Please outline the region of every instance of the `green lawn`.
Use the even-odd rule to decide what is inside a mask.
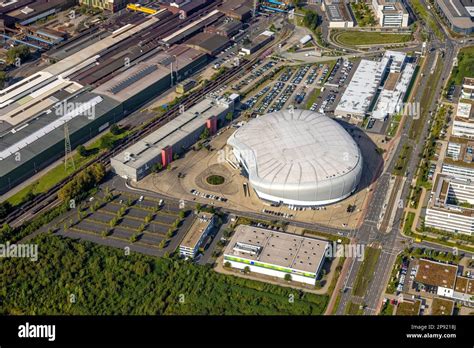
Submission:
[[[73,166],[68,166],[67,170],[66,170],[63,162],[49,171],[37,181],[25,187],[6,200],[13,205],[18,205],[30,195],[36,195],[40,193],[45,192],[66,177],[74,172]],[[76,153],[73,156],[76,169],[96,158],[103,150],[100,149],[100,138],[86,148],[90,154],[86,157],[83,157]],[[125,131],[120,134],[112,137],[113,141],[118,140],[126,136],[129,133]]]
[[[460,85],[464,77],[474,77],[474,46],[461,49],[458,55],[458,66],[454,67],[450,79],[450,84]]]
[[[403,146],[392,173],[395,175],[403,176],[405,173],[408,163],[412,149],[412,147],[406,144]]]
[[[411,126],[409,135],[410,139],[417,140],[419,137],[423,128],[423,124],[425,123],[428,116],[429,107],[435,96],[436,86],[441,78],[442,70],[444,64],[443,59],[439,56],[433,73],[430,79],[430,83],[424,88],[420,103],[421,116],[414,120]]]
[[[364,259],[358,273],[353,290],[353,295],[358,296],[364,296],[367,290],[374,273],[377,261],[381,252],[381,250],[377,248],[367,247],[364,255]]]
[[[313,104],[314,103],[315,103],[317,99],[321,92],[321,89],[317,88],[313,90],[307,100],[306,107],[306,109],[310,109]]]
[[[408,212],[406,216],[405,222],[403,230],[404,232],[404,234],[409,235],[411,234],[411,229],[414,221],[415,215],[416,214],[412,212]]]
[[[359,304],[351,302],[350,301],[348,305],[346,308],[346,314],[351,315],[362,315],[363,313],[363,309],[361,309]]]
[[[391,137],[395,135],[396,133],[401,120],[402,116],[401,114],[396,114],[391,117],[390,123],[387,131],[387,135]]]
[[[388,44],[401,43],[408,42],[412,40],[412,34],[396,34],[375,32],[355,31],[344,31],[342,32],[338,32],[334,37],[335,41],[348,46],[366,45],[377,44]]]
[[[393,315],[394,309],[394,305],[391,304],[387,301],[384,305],[380,313],[380,315]]]

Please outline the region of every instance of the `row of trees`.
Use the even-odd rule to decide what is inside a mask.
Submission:
[[[25,45],[20,45],[9,49],[6,54],[6,63],[10,65],[15,64],[19,58],[20,62],[22,62],[26,60],[30,57],[30,49]]]
[[[40,245],[41,255],[36,263],[24,258],[11,258],[3,260],[0,264],[0,273],[2,280],[0,284],[0,314],[59,315],[223,315],[317,315],[323,313],[328,300],[328,296],[306,293],[293,289],[217,273],[210,268],[183,261],[165,258],[156,258],[134,253],[127,255],[121,250],[48,234],[41,234],[30,242]],[[70,302],[71,294],[76,298],[75,304]],[[290,295],[294,296],[294,302],[289,302]]]
[[[75,176],[75,177],[62,188],[58,191],[58,198],[65,202],[75,198],[79,197],[86,192],[90,190],[95,186],[102,181],[106,173],[104,164],[97,163],[93,165],[88,167]]]

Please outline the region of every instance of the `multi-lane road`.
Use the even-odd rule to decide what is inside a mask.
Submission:
[[[430,130],[430,123],[427,118],[436,113],[443,88],[450,75],[453,62],[461,46],[465,46],[471,43],[453,40],[444,33],[446,39],[441,41],[435,37],[430,28],[426,28],[432,39],[428,44],[426,50],[427,54],[423,72],[415,93],[414,102],[420,102],[424,92],[433,93],[433,97],[430,102],[421,113],[426,115],[425,122],[421,124],[422,129],[418,130],[419,136],[414,140],[409,138],[409,132],[413,122],[413,118],[407,118],[394,155],[385,172],[380,178],[375,191],[370,210],[361,226],[356,233],[356,242],[366,244],[373,244],[382,249],[371,281],[365,295],[361,298],[353,296],[351,290],[354,284],[362,262],[354,258],[344,285],[349,290],[342,293],[341,298],[336,314],[344,314],[347,306],[350,301],[364,306],[364,314],[376,314],[397,255],[405,247],[408,240],[401,236],[399,227],[402,220],[406,197],[408,196],[411,182],[415,177],[420,158],[419,155],[424,151],[425,138]],[[406,180],[395,187],[391,194],[395,195],[401,190],[401,202],[395,202],[390,210],[386,212],[386,216],[394,214],[393,227],[387,232],[377,229],[376,222],[379,218],[394,164],[395,164],[404,144],[409,144],[412,149],[406,172]],[[425,243],[419,246],[434,248],[445,251],[450,249],[436,246],[430,243]],[[439,80],[434,83],[433,78],[438,68],[437,64],[441,64],[441,72]],[[442,52],[445,56],[439,61],[438,55]]]

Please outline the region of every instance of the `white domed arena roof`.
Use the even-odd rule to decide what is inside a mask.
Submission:
[[[359,148],[353,139],[340,124],[325,115],[305,110],[286,110],[264,115],[250,121],[235,132],[228,140],[228,144],[233,147],[235,156],[243,165],[248,173],[250,182],[261,198],[273,201],[280,201],[284,203],[302,205],[317,205],[328,204],[345,198],[355,190],[360,179],[362,168],[362,156]]]

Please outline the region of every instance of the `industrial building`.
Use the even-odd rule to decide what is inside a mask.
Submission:
[[[211,56],[215,56],[221,52],[230,45],[230,41],[227,37],[216,34],[203,32],[194,36],[185,42],[186,45],[201,51]]]
[[[474,15],[474,5],[472,0],[435,0],[435,5],[438,9],[440,14],[444,17],[450,27],[454,32],[465,35],[468,35],[474,32],[474,25],[473,21]]]
[[[227,0],[219,7],[219,11],[229,17],[241,21],[245,21],[249,20],[252,16],[253,6],[254,0]]]
[[[394,28],[404,28],[408,27],[409,19],[409,15],[402,2],[398,0],[372,0],[372,5],[380,26],[385,27]]]
[[[77,4],[77,0],[38,0],[34,1],[28,0],[13,0],[11,1],[4,1],[0,7],[0,30],[8,27],[13,29],[15,24],[26,25],[33,23],[39,20],[55,14],[61,11],[68,9]]]
[[[0,91],[0,193],[4,193],[64,155],[64,137],[66,125],[70,136],[72,148],[90,139],[172,86],[186,79],[207,64],[210,55],[185,45],[163,43],[163,39],[186,27],[198,17],[211,13],[217,4],[211,4],[183,20],[165,9],[159,9],[152,17],[136,11],[122,13],[104,27],[78,36],[48,51],[44,58],[52,63],[42,70]]]
[[[263,32],[255,38],[253,40],[251,43],[241,48],[241,53],[245,55],[249,55],[254,53],[257,51],[262,48],[274,39],[274,33],[268,30]]]
[[[154,165],[159,164],[165,168],[172,161],[175,154],[181,154],[196,142],[206,127],[210,130],[210,134],[214,134],[218,128],[218,123],[222,121],[228,113],[233,113],[235,101],[238,95],[233,95],[228,98],[224,97],[217,98],[209,97],[205,99],[166,124],[154,132],[117,155],[111,159],[111,165],[115,173],[124,178],[135,181],[139,181],[147,175],[151,173]]]
[[[243,27],[243,23],[238,20],[232,20],[226,19],[223,21],[210,26],[207,26],[204,30],[204,32],[209,33],[211,33],[223,36],[228,38],[232,38],[234,35],[238,34]]]
[[[330,28],[350,28],[354,27],[354,21],[353,19],[347,3],[345,1],[337,0],[324,0],[322,3],[322,7],[326,14]]]
[[[345,129],[332,119],[324,115],[305,110],[280,111],[264,115],[250,121],[231,135],[227,143],[232,147],[235,160],[249,179],[250,184],[260,198],[267,201],[302,206],[316,206],[330,204],[344,199],[353,193],[357,187],[362,174],[363,161],[360,149]]]
[[[176,92],[180,94],[183,94],[187,92],[196,86],[196,81],[192,79],[188,79],[180,83],[176,86]]]
[[[286,275],[290,275],[292,281],[315,285],[319,274],[324,264],[329,243],[323,240],[313,238],[303,237],[299,235],[289,234],[247,225],[238,225],[232,238],[224,251],[224,265],[228,262],[232,268],[243,269],[247,268],[252,272],[263,274],[280,278],[285,278]]]
[[[128,3],[131,1],[129,0],[79,0],[79,4],[101,9],[106,10],[112,12],[117,12],[125,8]]]
[[[197,255],[200,249],[204,244],[212,229],[214,225],[214,215],[209,213],[203,212],[199,212],[189,230],[187,232],[184,238],[179,247],[179,255],[185,258],[194,259]]]
[[[390,58],[385,56],[379,61],[374,61],[362,59],[349,84],[343,94],[340,101],[334,111],[335,115],[345,117],[353,117],[358,120],[362,120],[368,113],[371,105],[380,85],[387,75],[387,68],[389,64]]]

